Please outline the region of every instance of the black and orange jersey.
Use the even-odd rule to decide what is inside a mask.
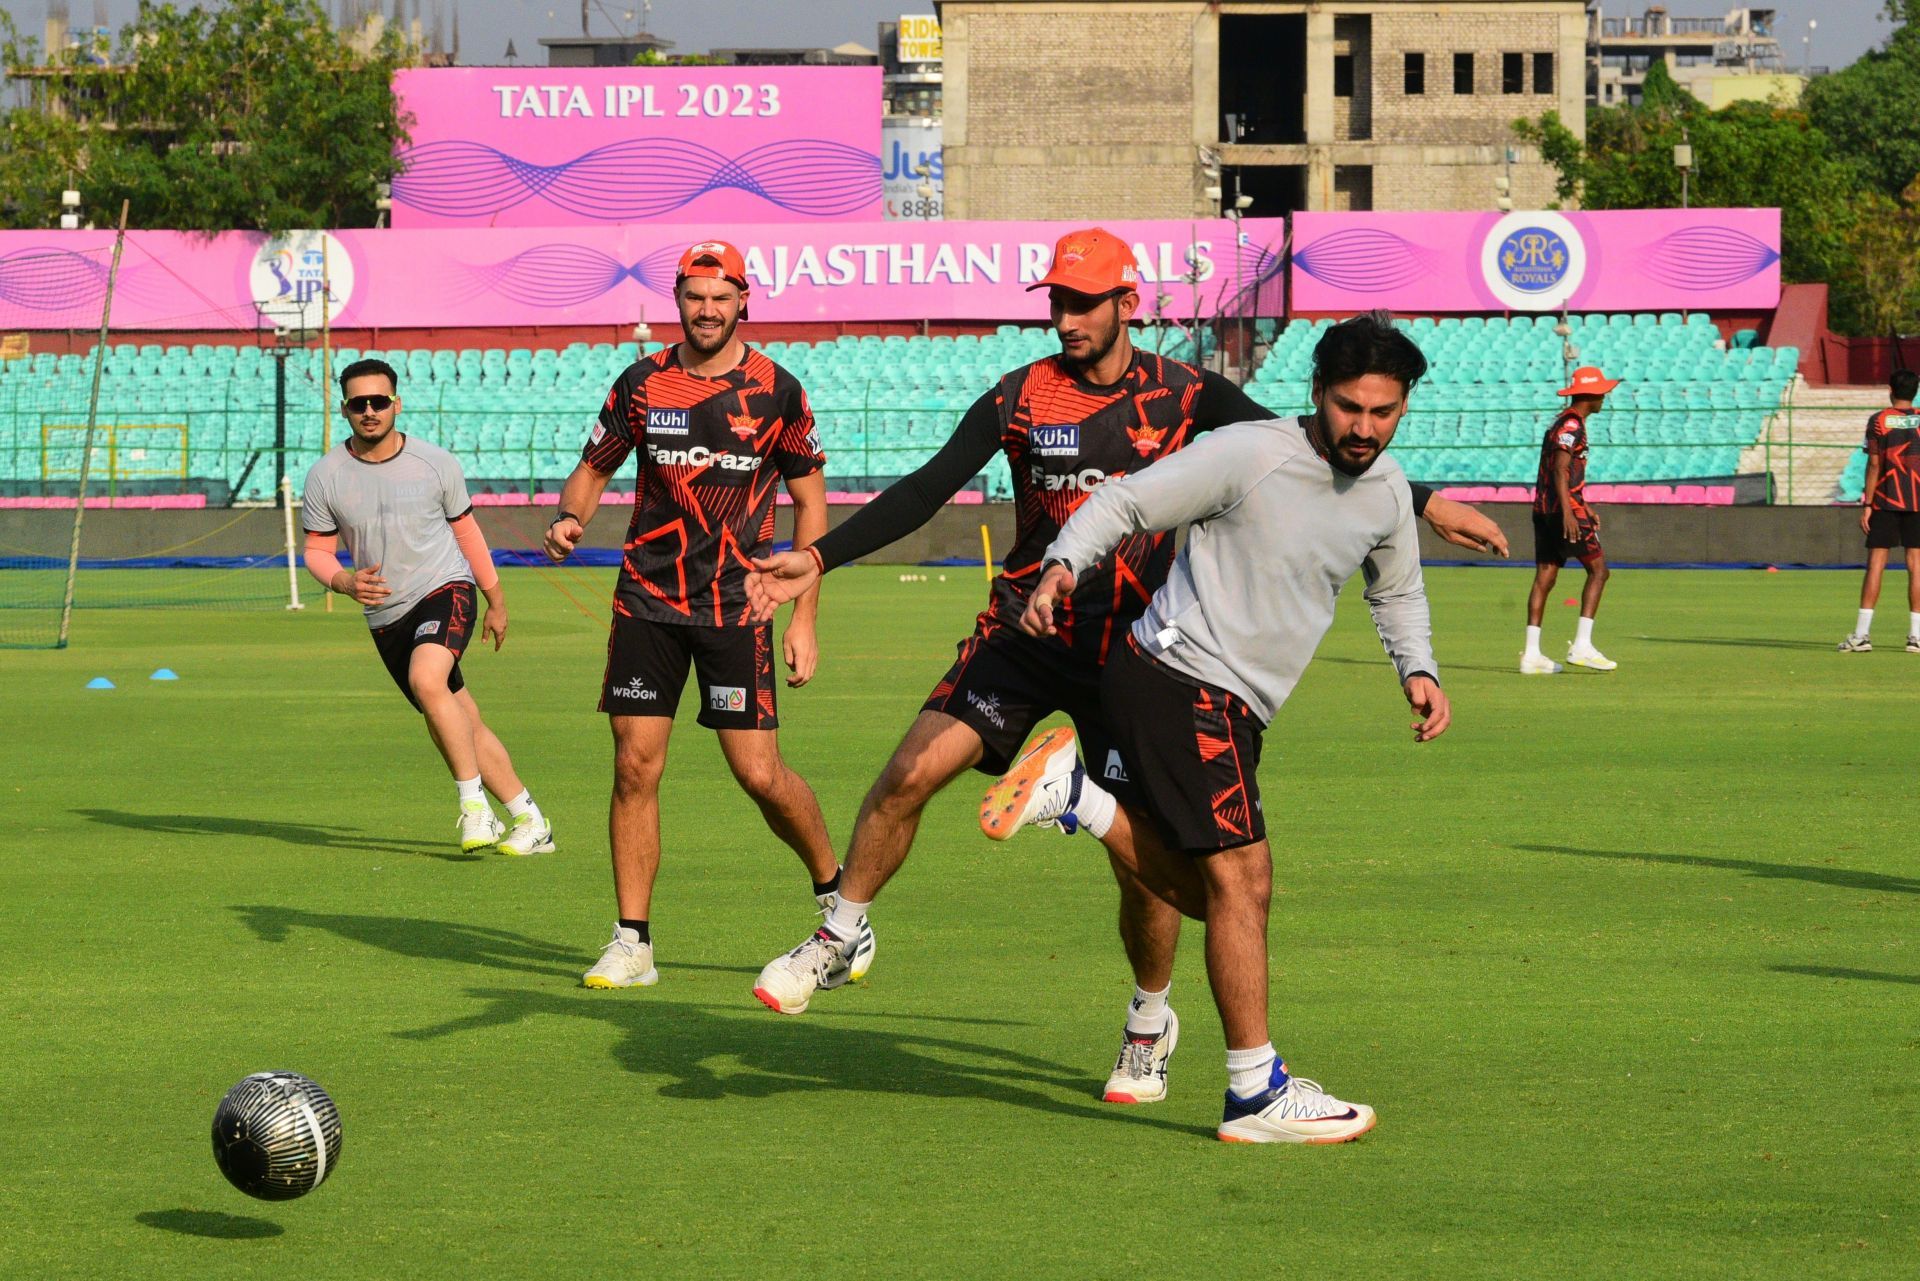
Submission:
[[[1588,450],[1588,440],[1584,420],[1572,412],[1562,411],[1543,437],[1532,510],[1543,515],[1560,514],[1560,504],[1554,481],[1555,454],[1563,452],[1569,455],[1568,490],[1574,512],[1582,515],[1588,510],[1584,501],[1584,482]]]
[[[776,483],[820,471],[825,462],[804,391],[796,378],[751,346],[733,371],[711,378],[690,374],[679,365],[677,344],[636,362],[617,378],[584,448],[582,461],[603,475],[613,475],[632,451],[642,450],[614,608],[622,613],[655,621],[712,626],[749,625],[744,586],[750,558],[767,554],[772,542]]]
[[[1867,424],[1865,447],[1869,454],[1877,455],[1881,463],[1880,476],[1868,503],[1873,509],[1906,512],[1920,511],[1920,414],[1910,407],[1888,407],[1871,415]]]

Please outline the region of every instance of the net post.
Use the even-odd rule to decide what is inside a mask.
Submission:
[[[330,331],[331,297],[329,238],[323,235],[321,240],[323,287],[322,328],[323,385],[322,390],[322,458],[330,451],[333,381]],[[324,594],[324,611],[330,614],[333,610],[333,593],[329,591]],[[290,531],[290,556],[292,535]]]
[[[75,514],[70,540],[69,561],[63,595],[56,648],[65,648],[68,642],[77,574],[77,567],[94,435],[97,427],[99,397],[104,368],[105,348],[109,334],[112,299],[125,240],[130,202],[124,199],[105,290],[100,334],[95,353],[96,358],[89,403],[88,421],[77,488]]]
[[[285,607],[289,611],[299,611],[305,608],[300,598],[295,545],[295,527],[293,513],[294,502],[290,479],[284,475],[280,479],[280,489],[284,522],[286,558],[289,581],[289,604]]]

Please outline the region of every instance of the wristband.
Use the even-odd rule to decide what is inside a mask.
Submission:
[[[1053,558],[1045,561],[1041,568],[1041,578],[1045,575],[1050,568],[1057,565],[1063,568],[1071,575],[1074,571],[1070,561],[1064,558]]]
[[[813,559],[817,574],[824,576],[826,569],[822,555],[815,545],[810,545],[802,550]]]
[[[579,524],[584,528],[584,522],[576,515],[562,509],[549,524],[548,528],[549,530],[556,524],[563,520],[572,520]]]

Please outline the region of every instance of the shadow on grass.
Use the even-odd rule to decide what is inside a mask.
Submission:
[[[1522,851],[1573,855],[1586,858],[1658,863],[1733,870],[1764,879],[1790,879],[1874,892],[1920,894],[1920,878],[1889,876],[1881,874],[1819,865],[1798,865],[1704,856],[1588,849],[1555,845],[1516,844],[1509,848]]]
[[[223,1212],[176,1209],[143,1212],[135,1216],[136,1221],[149,1227],[192,1236],[225,1239],[258,1239],[276,1237],[284,1234],[284,1228],[277,1223],[247,1216],[234,1215]]]
[[[1823,978],[1852,979],[1914,985],[1920,985],[1920,975],[1909,975],[1838,967],[1778,965],[1769,967],[1773,972],[1796,974]]]
[[[1836,646],[1831,642],[1807,639],[1775,638],[1689,637],[1670,637],[1642,635],[1634,639],[1660,644],[1688,645],[1731,648],[1761,648],[1834,652]]]
[[[283,944],[296,929],[320,930],[359,943],[418,959],[458,962],[545,976],[557,976],[576,980],[590,961],[581,948],[567,948],[508,931],[460,923],[411,918],[313,912],[277,905],[231,905],[232,909],[262,943]]]
[[[515,1025],[536,1018],[582,1019],[602,1023],[621,1034],[612,1056],[628,1073],[665,1080],[656,1093],[663,1098],[694,1101],[765,1098],[798,1092],[840,1091],[945,1099],[985,1100],[1010,1107],[1109,1123],[1139,1125],[1184,1135],[1212,1131],[1093,1101],[1103,1078],[1086,1065],[1068,1067],[1018,1050],[895,1027],[848,1026],[832,1015],[785,1018],[771,1013],[666,1001],[651,993],[470,989],[468,994],[483,1004],[473,1014],[438,1025],[393,1034],[415,1042]],[[845,999],[844,992],[821,1001]]]
[[[278,822],[217,815],[138,814],[106,809],[76,809],[71,812],[97,823],[157,834],[201,836],[239,836],[328,849],[389,852],[400,854],[424,854],[459,859],[480,857],[447,852],[446,845],[364,838],[360,829],[337,826]]]

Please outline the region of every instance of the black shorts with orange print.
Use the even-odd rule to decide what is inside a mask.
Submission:
[[[436,588],[395,622],[371,629],[372,639],[392,679],[417,711],[423,710],[409,682],[412,652],[424,645],[439,645],[448,649],[455,659],[447,681],[449,692],[459,693],[465,686],[459,663],[470,640],[476,614],[476,591],[472,582],[458,581]]]
[[[1243,700],[1223,690],[1196,682],[1148,655],[1131,636],[1115,648],[1102,673],[1102,702],[1105,718],[1123,756],[1133,768],[1135,785],[1168,848],[1196,856],[1252,844],[1266,837],[1257,780],[1264,727]]]
[[[716,627],[662,623],[616,610],[610,635],[599,710],[610,715],[675,717],[691,669],[696,676],[699,700],[698,725],[713,729],[771,730],[778,726],[771,623],[747,627]]]

